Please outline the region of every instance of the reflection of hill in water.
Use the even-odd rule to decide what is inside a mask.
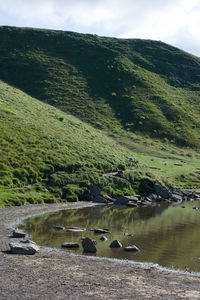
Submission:
[[[153,207],[141,207],[136,209],[119,207],[106,207],[102,208],[98,207],[62,211],[32,218],[25,222],[25,230],[29,232],[37,243],[42,245],[60,248],[62,243],[66,241],[75,241],[80,243],[82,237],[86,236],[97,240],[98,256],[132,259],[133,260],[154,262],[164,266],[174,266],[183,270],[186,265],[193,270],[200,271],[200,261],[193,259],[199,256],[200,243],[199,239],[200,233],[200,225],[199,210],[193,210],[192,207],[200,203],[185,203],[186,208],[184,209],[180,206],[167,208],[167,205],[161,205]],[[68,226],[79,226],[89,228],[102,228],[109,227],[112,233],[107,235],[108,241],[104,243],[99,241],[100,235],[96,235],[92,232],[88,231],[81,233],[68,233],[65,231],[56,231],[52,229],[55,225],[67,227]],[[125,246],[135,244],[142,250],[136,255],[131,253],[127,254],[123,249],[113,250],[109,249],[109,244],[113,239],[118,239]],[[125,232],[132,233],[132,237],[123,236]],[[82,253],[81,247],[76,253]]]

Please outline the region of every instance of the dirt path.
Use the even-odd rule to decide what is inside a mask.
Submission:
[[[19,221],[19,219],[34,214],[38,214],[42,212],[57,209],[62,209],[68,207],[76,207],[86,204],[82,202],[77,204],[56,204],[34,205],[10,208],[0,210],[0,300],[25,300],[29,299],[34,300],[46,299],[51,300],[60,300],[111,299],[137,299],[141,300],[146,299],[200,299],[200,278],[187,275],[183,275],[166,271],[161,271],[149,266],[144,269],[137,265],[131,264],[124,262],[104,260],[93,257],[92,259],[80,256],[73,256],[69,254],[62,254],[55,251],[48,251],[44,249],[34,256],[24,256],[8,254],[4,252],[9,249],[8,244],[10,240],[11,226]]]

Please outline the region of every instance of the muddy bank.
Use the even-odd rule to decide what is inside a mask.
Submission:
[[[150,265],[146,265],[145,268],[137,264],[122,262],[115,260],[104,260],[93,257],[92,259],[86,257],[67,254],[54,250],[50,251],[43,248],[35,256],[29,256],[11,255],[6,252],[9,248],[11,227],[22,219],[29,216],[55,210],[80,207],[91,203],[79,202],[80,203],[31,205],[20,207],[8,208],[0,210],[0,294],[2,300],[15,299],[81,299],[163,299],[200,299],[200,277],[175,273],[165,270],[160,270]]]

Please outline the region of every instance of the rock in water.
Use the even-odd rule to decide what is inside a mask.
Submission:
[[[13,242],[9,243],[10,248],[12,253],[15,254],[32,255],[39,251],[39,247],[32,241],[28,240],[24,240],[17,242]]]
[[[82,245],[84,252],[89,253],[96,253],[97,251],[97,249],[95,245],[94,240],[93,242],[90,238],[86,237],[82,242]]]
[[[121,248],[122,246],[122,245],[118,240],[114,240],[110,245],[110,248]]]
[[[106,229],[94,229],[94,233],[97,234],[103,234],[110,233],[110,231]]]
[[[66,242],[61,245],[63,249],[64,248],[67,248],[72,249],[79,248],[79,244],[74,242]]]
[[[134,235],[130,233],[124,233],[124,236],[130,237]]]
[[[99,239],[102,241],[107,241],[108,240],[107,237],[103,236]]]
[[[64,230],[65,228],[66,227],[58,226],[53,226],[53,229],[57,231]]]
[[[124,248],[124,251],[131,252],[139,252],[140,251],[139,248],[134,245],[130,246],[128,246]]]
[[[68,232],[82,232],[86,230],[85,228],[77,227],[68,227],[64,229]]]
[[[16,229],[14,230],[13,231],[13,237],[16,238],[22,238],[26,237],[26,232],[25,234],[22,230]]]

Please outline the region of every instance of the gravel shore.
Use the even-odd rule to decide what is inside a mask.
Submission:
[[[96,299],[137,299],[141,300],[146,299],[200,299],[200,277],[158,269],[149,264],[143,267],[138,264],[129,263],[124,261],[100,259],[95,257],[90,258],[82,256],[77,256],[64,253],[61,251],[52,250],[41,248],[40,252],[33,256],[13,255],[8,253],[12,226],[28,216],[56,210],[80,207],[93,204],[84,202],[77,203],[68,203],[33,205],[0,209],[0,300],[21,300],[34,299],[62,300],[71,299],[75,300]]]

